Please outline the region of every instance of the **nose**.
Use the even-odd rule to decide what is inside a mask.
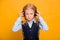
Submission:
[[[28,15],[29,18],[32,16]]]

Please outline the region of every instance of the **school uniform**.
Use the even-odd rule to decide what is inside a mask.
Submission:
[[[29,22],[30,21],[26,21],[23,25],[21,22],[21,17],[18,18],[13,27],[12,31],[16,32],[17,31],[21,29],[22,29],[23,34],[24,38],[23,40],[39,40],[39,36],[38,32],[39,34],[39,29],[43,29],[44,31],[48,30],[48,26],[47,25],[44,21],[42,17],[40,15],[39,20],[38,24],[34,18],[33,20]]]

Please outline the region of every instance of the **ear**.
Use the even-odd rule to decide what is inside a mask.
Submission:
[[[35,17],[36,22],[38,22],[39,19],[37,15]],[[36,14],[37,14],[37,13],[36,12]]]

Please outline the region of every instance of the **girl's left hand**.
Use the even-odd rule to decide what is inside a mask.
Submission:
[[[38,10],[37,15],[39,19],[40,16],[40,12]]]

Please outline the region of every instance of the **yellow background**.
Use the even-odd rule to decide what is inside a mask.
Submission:
[[[12,32],[12,28],[14,23],[18,17],[19,12],[22,10],[25,4],[31,3],[35,5],[36,5],[37,9],[41,12],[41,15],[48,25],[49,29],[47,32],[45,32],[41,30],[39,36],[40,40],[60,40],[60,0],[0,0],[0,40],[22,40],[23,39],[22,32],[23,31],[14,32],[16,33]]]

